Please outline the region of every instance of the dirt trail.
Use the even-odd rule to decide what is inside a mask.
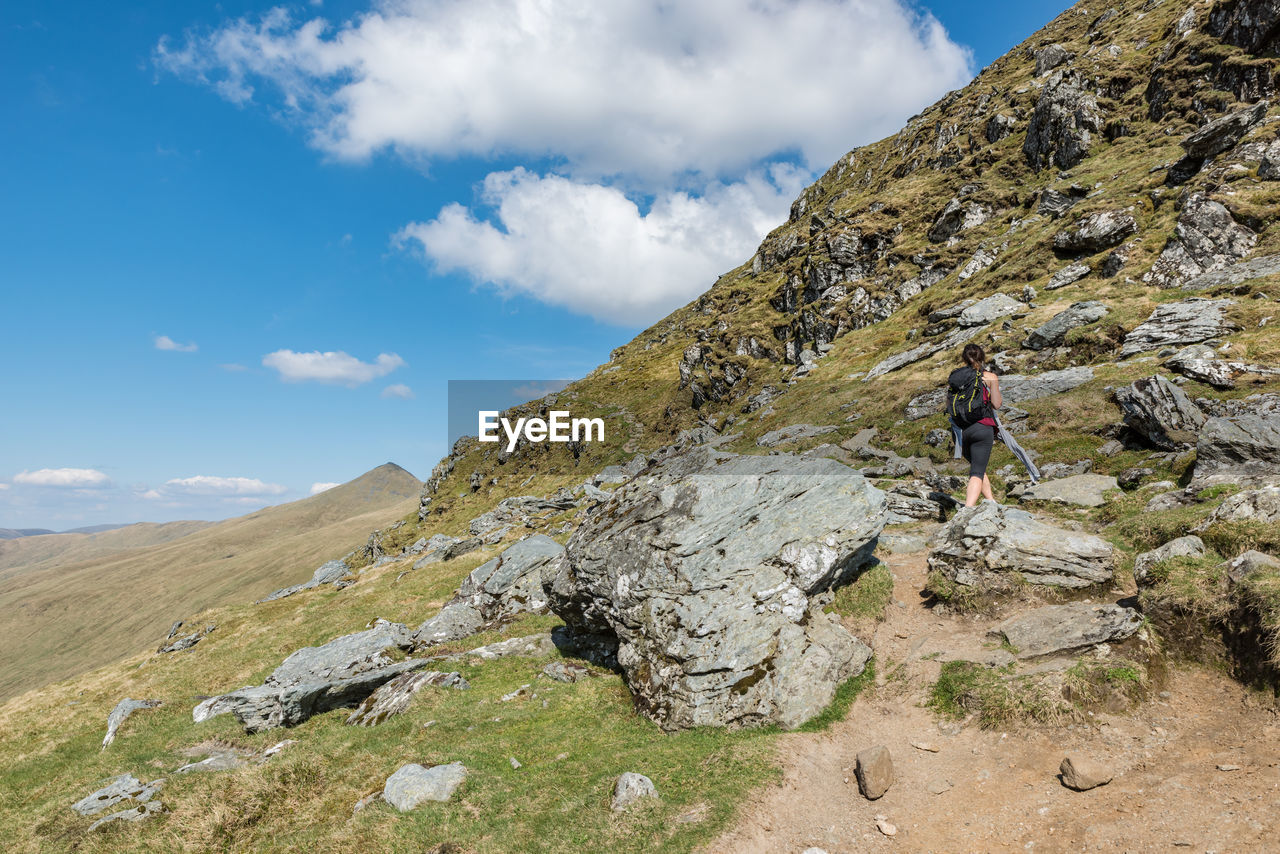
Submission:
[[[879,685],[859,698],[846,719],[820,734],[789,735],[780,740],[779,759],[786,772],[780,785],[761,792],[743,808],[738,825],[704,850],[707,854],[797,854],[815,846],[831,854],[883,850],[932,852],[1059,851],[1162,851],[1225,852],[1280,851],[1280,717],[1226,676],[1195,669],[1173,670],[1163,695],[1124,715],[1094,715],[1087,724],[1004,732],[981,730],[975,722],[942,722],[922,704],[944,658],[979,660],[993,652],[984,640],[988,622],[938,615],[923,606],[925,554],[889,555],[887,562],[895,576],[894,601],[871,641],[880,667]],[[854,772],[856,752],[881,743],[891,750],[896,778],[888,793],[874,803],[860,796]],[[1059,763],[1068,752],[1078,752],[1105,763],[1116,775],[1111,784],[1082,793],[1066,789],[1057,778]],[[879,814],[898,828],[895,838],[886,837],[875,826]],[[936,753],[913,747],[913,741],[937,747]],[[888,681],[883,675],[897,665],[903,665]]]

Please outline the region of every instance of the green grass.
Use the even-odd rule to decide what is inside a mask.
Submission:
[[[863,620],[869,619],[882,620],[886,610],[892,599],[894,581],[892,574],[887,565],[880,562],[861,573],[853,583],[838,589],[825,610],[846,617]]]
[[[837,689],[832,701],[825,710],[796,729],[800,732],[822,732],[829,728],[831,724],[844,720],[856,699],[867,686],[874,684],[875,676],[875,658],[869,660],[860,674],[845,681]]]
[[[942,664],[939,677],[932,687],[925,705],[941,716],[956,719],[974,715],[983,728],[990,729],[1035,723],[1045,724],[1058,723],[1070,714],[1070,709],[1032,678],[1014,677],[1010,668],[993,668],[967,661],[950,661]]]

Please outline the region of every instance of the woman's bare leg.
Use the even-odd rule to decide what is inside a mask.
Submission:
[[[992,486],[986,474],[984,475],[981,482],[981,492],[983,497],[994,502],[995,500],[993,493]]]
[[[965,506],[970,507],[976,505],[985,487],[989,489],[989,484],[986,483],[985,476],[981,478],[975,476],[971,476],[968,481],[966,492]]]

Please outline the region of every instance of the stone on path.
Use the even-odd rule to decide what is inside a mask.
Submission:
[[[1015,589],[1023,582],[1051,587],[1080,588],[1112,581],[1117,552],[1109,542],[1095,536],[1059,528],[1038,520],[1028,512],[990,502],[959,510],[954,518],[934,535],[928,562],[929,568],[953,583],[979,591],[1002,592]]]
[[[1063,785],[1077,791],[1086,791],[1109,783],[1113,778],[1112,772],[1104,765],[1091,759],[1077,754],[1072,754],[1063,759],[1060,768],[1060,772]]]
[[[658,793],[651,779],[644,775],[633,772],[624,772],[616,781],[611,802],[611,811],[618,812],[625,810],[633,804],[645,798],[658,798]]]
[[[1142,616],[1134,609],[1110,604],[1073,603],[1041,607],[1031,612],[1010,618],[993,628],[989,634],[1003,637],[1017,650],[1016,657],[1020,659],[1034,658],[1126,639],[1136,633],[1142,624]]]
[[[386,780],[382,795],[384,800],[402,812],[410,811],[426,801],[444,802],[449,800],[467,776],[467,770],[461,762],[427,768],[418,764],[408,764],[401,767]]]
[[[883,796],[894,782],[894,768],[889,750],[886,746],[881,745],[861,751],[857,754],[855,771],[859,788],[864,797],[874,800]]]
[[[102,743],[103,749],[113,743],[120,727],[133,713],[137,711],[155,708],[161,705],[161,701],[149,699],[139,701],[129,698],[125,698],[116,705],[108,716],[107,731]]]
[[[1064,478],[1043,481],[1027,488],[1021,495],[1021,500],[1026,501],[1031,500],[1046,501],[1085,507],[1097,507],[1105,504],[1107,491],[1119,489],[1118,480],[1112,476],[1096,474],[1082,474]]]

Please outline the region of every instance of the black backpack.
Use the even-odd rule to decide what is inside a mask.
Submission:
[[[988,403],[988,393],[980,372],[971,367],[965,366],[955,370],[949,375],[947,393],[946,412],[961,428],[965,428],[991,416],[991,409]]]

